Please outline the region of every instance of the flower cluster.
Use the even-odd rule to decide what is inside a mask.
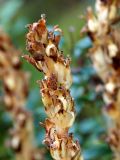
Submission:
[[[31,54],[33,56],[25,55],[24,58],[37,68],[39,71],[43,72],[45,76],[43,80],[39,82],[41,89],[41,94],[43,103],[45,107],[45,111],[48,117],[43,125],[46,130],[46,134],[44,142],[48,147],[52,156],[56,160],[81,160],[83,159],[81,155],[80,147],[77,141],[74,143],[72,134],[67,133],[70,127],[71,127],[75,119],[74,103],[70,93],[69,89],[72,83],[72,80],[70,66],[70,57],[65,58],[63,54],[59,49],[59,42],[61,37],[62,31],[58,26],[54,26],[53,31],[47,31],[46,24],[45,15],[42,15],[40,20],[38,22],[28,25],[29,31],[27,35],[27,49]]]
[[[117,14],[118,9],[120,6],[120,1],[118,0],[96,0],[96,4],[95,6],[96,12],[96,16],[93,12],[91,8],[88,8],[87,13],[87,25],[83,28],[82,32],[87,32],[88,35],[91,39],[93,43],[93,47],[90,50],[90,56],[92,60],[94,68],[95,68],[100,78],[102,79],[103,83],[103,98],[106,104],[105,108],[103,109],[106,116],[108,120],[108,140],[110,144],[113,151],[114,151],[115,159],[118,160],[120,159],[120,40],[119,31],[120,31],[117,26],[118,21],[119,22],[120,18]]]
[[[8,35],[6,34],[1,30],[0,31],[0,80],[2,80],[4,91],[3,99],[6,107],[6,109],[10,114],[13,120],[13,124],[14,126],[10,131],[10,139],[6,142],[7,146],[11,147],[15,152],[15,154],[16,160],[22,160],[20,159],[27,160],[36,160],[36,155],[38,155],[38,153],[41,160],[40,151],[36,150],[32,143],[33,141],[33,120],[31,114],[26,110],[25,109],[25,104],[28,93],[28,81],[29,75],[21,70],[20,53],[19,51],[15,49]]]

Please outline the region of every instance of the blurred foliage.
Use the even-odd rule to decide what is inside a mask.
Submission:
[[[50,27],[56,24],[60,25],[64,32],[64,36],[61,41],[60,47],[66,55],[70,54],[72,61],[71,65],[73,74],[73,84],[71,89],[71,93],[75,100],[76,110],[77,115],[75,123],[73,127],[70,132],[74,132],[75,138],[80,141],[84,156],[86,160],[112,160],[112,154],[109,147],[105,142],[106,130],[105,121],[103,117],[101,112],[103,104],[102,98],[100,94],[95,92],[95,86],[100,83],[101,83],[92,67],[91,62],[89,58],[87,53],[88,49],[92,45],[90,39],[87,37],[80,39],[80,29],[85,22],[80,19],[80,15],[85,13],[86,7],[93,4],[93,0],[53,0],[52,1],[46,0],[0,0],[0,23],[5,31],[9,33],[14,43],[21,51],[21,52],[25,53],[25,35],[27,31],[24,25],[37,21],[40,17],[41,13],[47,13],[47,22],[50,26]],[[24,70],[30,71],[31,75],[30,88],[30,92],[26,106],[33,114],[34,118],[36,143],[39,147],[43,147],[42,140],[43,140],[45,131],[39,124],[40,120],[43,122],[46,116],[44,112],[40,98],[38,85],[36,84],[36,80],[41,79],[41,75],[34,68],[28,64],[21,58],[23,65]],[[12,124],[8,114],[5,111],[4,106],[1,101],[0,114],[0,160],[14,160],[12,151],[5,148],[4,143],[8,135],[8,130]],[[48,158],[46,159],[51,159],[47,153]],[[1,89],[0,93],[2,93]]]

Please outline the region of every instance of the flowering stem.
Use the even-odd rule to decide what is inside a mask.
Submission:
[[[120,158],[120,46],[120,41],[119,30],[117,26],[117,22],[118,23],[120,19],[117,15],[118,7],[120,7],[120,1],[118,0],[96,0],[96,15],[94,15],[92,9],[88,7],[87,14],[87,24],[83,30],[83,31],[87,32],[88,35],[91,39],[93,43],[93,47],[90,50],[90,56],[93,62],[93,65],[96,70],[96,71],[103,82],[103,98],[106,104],[106,105],[103,110],[104,113],[107,118],[108,134],[108,141],[110,144],[111,148],[114,152],[115,160],[119,160]]]
[[[75,143],[73,140],[73,135],[68,133],[69,128],[72,126],[75,119],[74,103],[70,93],[69,89],[72,83],[72,80],[70,66],[70,58],[64,58],[63,54],[59,49],[59,43],[62,31],[58,26],[54,26],[52,31],[47,31],[46,24],[45,15],[42,15],[39,21],[30,25],[28,25],[29,31],[27,35],[27,48],[29,52],[30,52],[32,56],[25,55],[24,58],[37,68],[41,72],[43,72],[45,76],[43,80],[39,82],[41,89],[40,88],[43,103],[45,107],[45,111],[48,117],[43,125],[46,130],[46,134],[44,142],[50,150],[51,156],[56,160],[83,160],[81,154],[80,147],[77,141]]]
[[[21,70],[20,53],[19,51],[14,48],[10,39],[7,34],[5,34],[1,29],[0,31],[0,78],[3,82],[4,88],[4,102],[6,106],[6,109],[10,114],[13,120],[13,124],[14,126],[10,131],[10,136],[11,138],[6,142],[7,146],[11,147],[15,152],[15,156],[16,160],[34,160],[36,159],[36,155],[40,157],[39,160],[41,159],[40,155],[40,151],[36,149],[33,145],[33,130],[34,132],[33,125],[33,120],[31,115],[25,108],[26,99],[28,95],[28,73],[26,73]]]

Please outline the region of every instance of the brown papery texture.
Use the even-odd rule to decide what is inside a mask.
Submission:
[[[97,73],[103,82],[102,91],[103,89],[103,97],[104,101],[106,104],[104,108],[103,107],[103,112],[106,117],[107,121],[108,133],[108,137],[107,139],[114,153],[114,156],[115,160],[119,160],[120,158],[120,32],[119,25],[117,25],[120,19],[119,15],[117,14],[120,6],[120,1],[118,0],[96,0],[95,8],[96,12],[96,14],[95,15],[90,7],[88,8],[86,17],[87,23],[85,27],[83,28],[82,32],[86,32],[92,41],[93,42],[93,46],[90,50],[90,58],[92,59],[93,65],[96,70]]]
[[[59,42],[61,37],[62,31],[58,26],[54,26],[52,30],[50,31],[46,28],[46,24],[45,15],[42,15],[40,20],[38,22],[28,25],[29,32],[27,35],[27,49],[31,54],[31,56],[25,54],[24,58],[28,61],[40,71],[44,73],[44,79],[38,82],[40,85],[40,90],[42,98],[43,103],[45,107],[45,111],[48,117],[42,125],[46,128],[46,134],[44,142],[50,150],[51,155],[53,159],[58,160],[83,160],[78,142],[73,140],[73,135],[68,133],[69,128],[72,126],[75,119],[74,102],[70,94],[70,90],[69,89],[72,83],[72,80],[70,66],[70,57],[65,58],[63,54],[59,49]]]
[[[30,112],[25,109],[26,97],[27,99],[28,93],[28,83],[29,75],[21,70],[20,53],[20,51],[16,50],[11,41],[9,37],[6,33],[5,34],[1,28],[0,30],[0,80],[2,80],[3,88],[4,92],[3,99],[4,102],[6,107],[6,111],[9,113],[12,118],[13,122],[13,127],[9,132],[10,135],[8,141],[7,139],[6,145],[14,150],[16,160],[38,160],[45,159],[41,156],[43,155],[43,151],[39,151],[41,150],[35,148],[33,144],[34,138],[34,134],[33,119]]]

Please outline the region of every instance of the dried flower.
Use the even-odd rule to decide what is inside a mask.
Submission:
[[[119,30],[116,25],[120,18],[120,17],[117,16],[117,11],[120,6],[120,1],[118,0],[96,0],[96,15],[93,13],[91,8],[88,9],[87,14],[87,24],[83,30],[87,32],[93,43],[93,47],[90,50],[90,56],[93,62],[93,65],[102,81],[104,82],[104,89],[103,98],[107,106],[103,109],[106,116],[108,120],[108,140],[113,151],[115,156],[115,159],[118,160],[120,159],[120,77],[120,49],[119,45],[120,43]]]
[[[19,51],[15,49],[8,35],[6,34],[1,30],[0,31],[0,78],[3,82],[4,88],[4,97],[3,97],[5,105],[7,110],[10,114],[13,119],[13,123],[14,127],[10,130],[10,139],[6,142],[7,146],[11,147],[15,152],[15,156],[16,160],[22,160],[20,159],[27,160],[31,160],[35,159],[36,154],[38,154],[38,148],[37,151],[34,145],[33,147],[33,120],[31,114],[24,108],[25,106],[26,99],[28,95],[28,82],[29,74],[24,72],[21,70],[20,53]],[[40,149],[39,152],[40,154]]]
[[[46,27],[46,21],[43,15],[42,18],[36,23],[31,24],[33,25],[28,25],[29,31],[27,35],[27,49],[31,54],[32,56],[25,55],[24,58],[28,61],[40,71],[44,73],[45,77],[40,83],[42,100],[45,107],[45,110],[48,117],[43,125],[46,130],[46,134],[44,142],[48,147],[52,156],[56,160],[81,160],[83,159],[81,155],[80,147],[78,143],[73,141],[73,136],[67,132],[71,126],[72,126],[75,118],[74,103],[70,93],[69,89],[72,83],[72,80],[70,66],[70,58],[64,58],[62,53],[58,47],[62,30],[57,26],[55,26],[52,31],[49,32]],[[58,31],[60,34],[55,36],[54,31]]]

